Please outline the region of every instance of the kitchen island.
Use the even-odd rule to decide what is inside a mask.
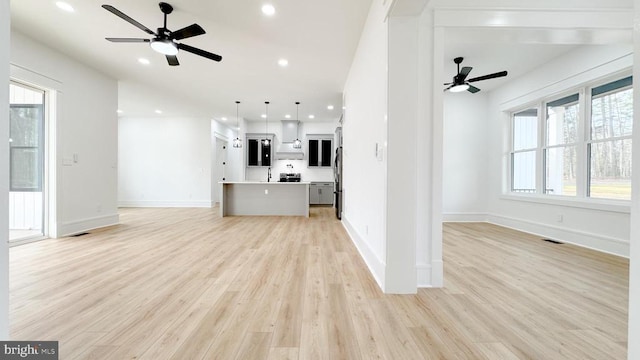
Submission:
[[[243,215],[256,216],[264,215],[275,216],[309,216],[309,182],[261,182],[243,181],[241,182],[220,182],[222,188],[221,191],[220,210],[221,216]]]

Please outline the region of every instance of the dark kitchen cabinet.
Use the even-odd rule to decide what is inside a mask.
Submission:
[[[264,134],[260,135],[247,135],[246,144],[246,158],[248,167],[270,166],[272,165],[273,143],[274,136],[270,134]],[[264,142],[265,138],[270,140],[268,146]]]
[[[332,137],[316,137],[308,136],[308,167],[332,167],[333,157],[333,140],[332,135],[327,135]]]

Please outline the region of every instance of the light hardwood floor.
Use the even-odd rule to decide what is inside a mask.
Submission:
[[[312,208],[312,217],[218,217],[216,209],[121,209],[121,225],[97,231],[85,236],[49,240],[11,248],[11,335],[16,340],[59,340],[61,359],[465,359],[626,359],[628,260],[567,245],[553,245],[533,236],[487,224],[444,224],[445,288],[420,290],[417,295],[383,295],[330,208]]]

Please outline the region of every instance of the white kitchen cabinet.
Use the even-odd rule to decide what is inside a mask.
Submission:
[[[334,186],[334,182],[312,182],[309,187],[309,201],[310,205],[332,205],[334,196],[333,197]]]

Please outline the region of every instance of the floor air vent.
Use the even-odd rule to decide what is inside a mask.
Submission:
[[[74,237],[78,237],[90,234],[87,232],[82,232],[84,233],[80,233],[72,235],[70,236]]]
[[[541,239],[544,241],[549,242],[555,244],[563,244],[562,242],[550,239]]]

